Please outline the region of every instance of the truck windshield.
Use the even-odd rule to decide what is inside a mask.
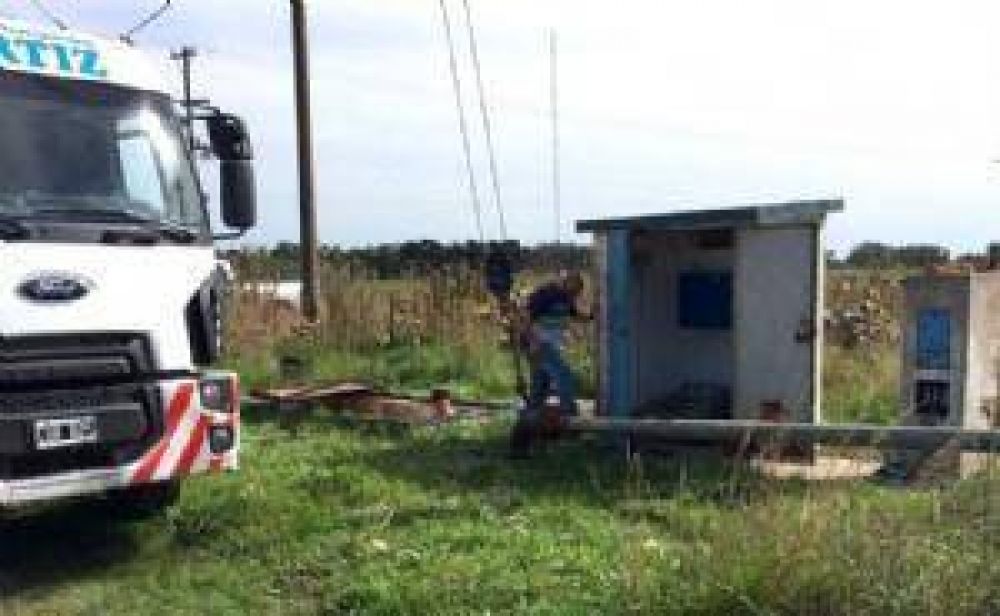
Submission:
[[[186,155],[168,96],[105,85],[0,72],[0,216],[68,222],[143,221],[170,223],[203,231],[207,226],[202,199],[190,158]]]

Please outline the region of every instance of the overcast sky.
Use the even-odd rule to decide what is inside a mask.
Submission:
[[[558,30],[562,125],[563,235],[570,238],[573,219],[812,198],[844,197],[848,210],[830,222],[830,243],[839,249],[861,239],[944,243],[959,249],[976,248],[999,236],[1000,167],[992,162],[1000,156],[1000,2],[948,0],[471,0],[496,135],[502,196],[513,237],[544,242],[556,236],[551,201],[547,28]],[[438,0],[312,0],[310,4],[321,239],[329,243],[355,244],[423,238],[462,239],[475,237]],[[203,52],[196,66],[198,93],[248,118],[258,149],[262,227],[250,238],[255,244],[297,237],[293,107],[287,0],[175,0],[176,8],[138,38],[141,44],[161,57],[180,44],[193,44]],[[73,26],[114,35],[160,0],[48,0]],[[457,39],[480,188],[489,187],[461,1],[448,0]],[[5,0],[6,13],[35,19],[27,0]],[[482,190],[485,208],[494,208],[490,191]],[[498,233],[495,215],[487,222],[491,235]]]

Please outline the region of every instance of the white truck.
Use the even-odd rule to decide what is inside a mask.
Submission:
[[[206,202],[177,107],[152,62],[131,45],[68,31],[41,28],[17,21],[0,20],[0,510],[73,496],[102,495],[140,511],[158,511],[175,499],[182,479],[192,474],[236,470],[240,437],[238,383],[234,374],[210,370],[220,357],[222,310],[228,268],[216,256]],[[199,114],[206,123],[212,152],[220,162],[222,221],[230,228],[244,233],[256,220],[252,150],[243,123],[234,116],[212,111]]]

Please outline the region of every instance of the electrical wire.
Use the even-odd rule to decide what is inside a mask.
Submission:
[[[30,4],[47,19],[55,25],[61,30],[68,30],[69,28],[66,22],[59,17],[41,0],[29,0]]]
[[[495,203],[500,225],[502,239],[507,240],[507,227],[501,194],[496,153],[494,144],[492,123],[483,79],[475,29],[469,0],[462,0],[464,9],[472,63],[477,85],[480,111],[488,155],[489,167]]]
[[[443,24],[449,55],[449,61],[456,104],[460,132],[468,177],[468,182],[477,230],[481,242],[485,243],[486,238],[483,223],[482,209],[473,163],[471,142],[463,103],[461,79],[459,74],[457,57],[451,23],[447,7],[446,0],[439,0]]]
[[[135,25],[120,36],[123,41],[132,42],[135,35],[160,19],[172,6],[172,0],[165,0],[161,6],[149,14]]]

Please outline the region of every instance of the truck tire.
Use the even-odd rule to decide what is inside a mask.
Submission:
[[[106,500],[111,510],[112,515],[125,520],[143,520],[159,516],[178,501],[180,494],[180,481],[170,481],[168,482],[155,483],[113,491],[107,494]]]

